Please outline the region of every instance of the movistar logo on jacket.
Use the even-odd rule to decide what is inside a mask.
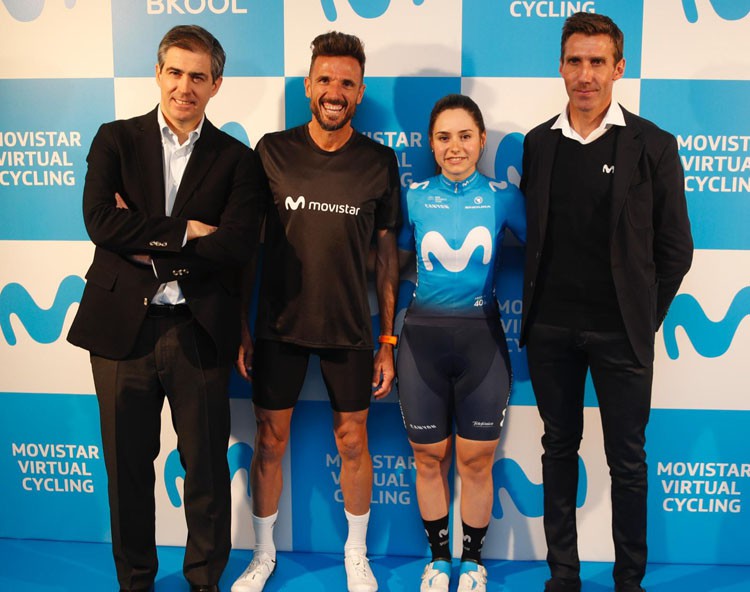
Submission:
[[[291,210],[295,211],[299,209],[306,210],[352,215],[357,216],[361,208],[345,204],[335,204],[324,202],[310,200],[308,201],[304,196],[300,195],[296,199],[291,196],[287,196],[284,203],[286,210]]]
[[[435,257],[448,272],[462,272],[467,266],[474,252],[478,249],[483,249],[482,264],[487,265],[492,260],[493,240],[490,232],[486,227],[478,226],[471,229],[466,236],[462,245],[457,249],[452,248],[441,233],[437,231],[431,231],[426,233],[421,242],[421,256],[424,262],[424,266],[427,271],[433,271],[433,264],[430,255]]]

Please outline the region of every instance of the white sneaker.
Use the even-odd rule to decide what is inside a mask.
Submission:
[[[268,578],[274,573],[276,566],[276,562],[267,552],[255,552],[252,561],[241,575],[234,583],[231,587],[231,592],[262,592]]]
[[[347,578],[347,587],[349,592],[376,592],[378,588],[377,582],[370,568],[368,559],[364,554],[357,552],[350,552],[345,557],[345,566]]]
[[[437,560],[426,565],[423,572],[421,580],[420,592],[448,592],[449,590],[451,567],[451,562],[446,560]]]
[[[474,562],[470,561],[465,561],[461,563],[459,582],[457,592],[486,592],[487,575],[487,571],[485,567]]]

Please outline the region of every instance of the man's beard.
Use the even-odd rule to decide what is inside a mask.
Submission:
[[[318,103],[311,101],[311,110],[313,115],[318,122],[321,128],[325,131],[331,132],[336,131],[344,127],[350,122],[354,115],[355,110],[349,111],[348,108],[348,104],[340,103],[333,103],[336,104],[342,104],[344,107],[344,118],[333,123],[328,123],[323,117],[321,113],[321,109]]]

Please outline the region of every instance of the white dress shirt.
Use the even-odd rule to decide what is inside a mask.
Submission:
[[[626,125],[622,110],[618,103],[612,101],[600,125],[585,138],[581,137],[572,127],[570,123],[567,106],[552,125],[550,129],[560,129],[564,137],[577,141],[583,145],[591,143],[605,134],[614,125],[625,127]]]
[[[192,154],[194,146],[200,135],[205,117],[202,118],[196,129],[190,132],[187,140],[180,146],[177,136],[169,127],[160,108],[157,115],[161,133],[162,142],[165,188],[165,215],[171,215],[176,195],[185,170]],[[173,305],[186,303],[180,287],[178,281],[174,280],[161,285],[152,299],[152,304],[167,305]],[[183,247],[187,240],[187,229],[183,242]]]

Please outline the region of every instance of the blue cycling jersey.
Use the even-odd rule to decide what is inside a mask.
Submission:
[[[457,316],[483,316],[496,313],[495,283],[505,230],[509,228],[520,241],[526,242],[526,220],[524,199],[519,189],[510,183],[495,181],[477,172],[461,182],[453,182],[441,174],[419,183],[413,183],[402,198],[404,222],[399,238],[399,248],[416,252],[417,270],[417,282],[410,310],[421,313]]]

